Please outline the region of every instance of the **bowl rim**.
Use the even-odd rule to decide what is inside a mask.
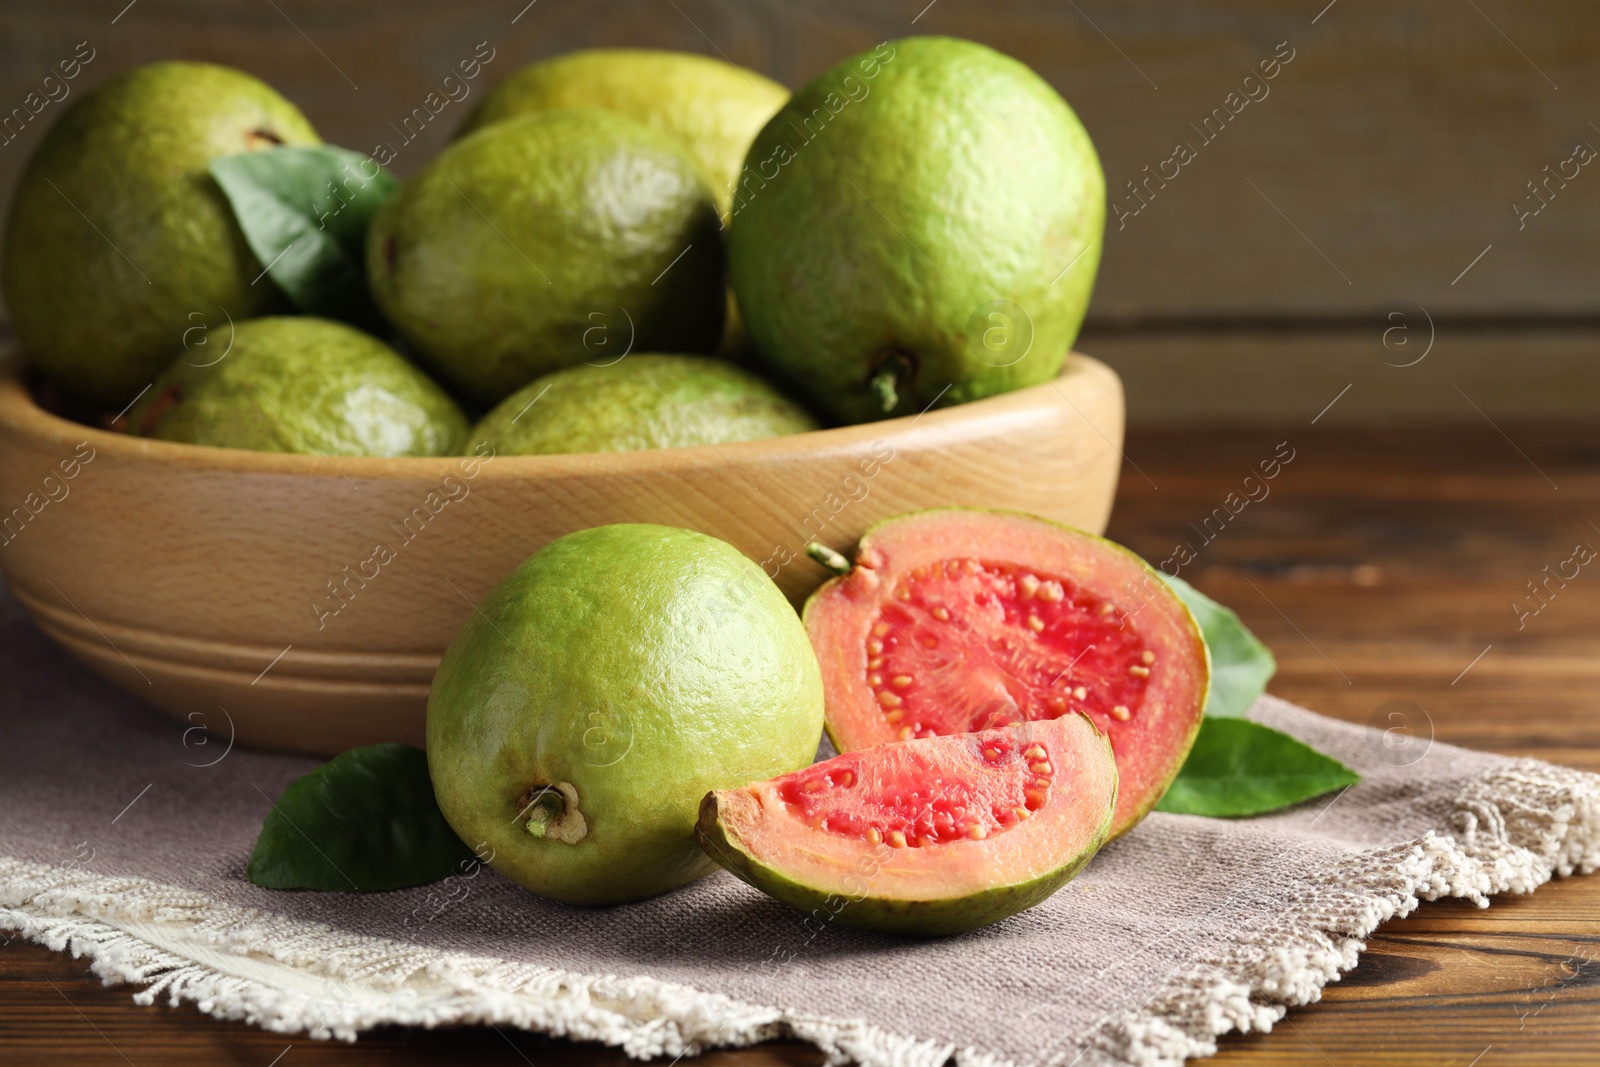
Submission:
[[[914,428],[930,442],[983,419],[1064,402],[1078,409],[1062,387],[1071,379],[1116,376],[1103,362],[1074,351],[1069,353],[1057,378],[979,400],[895,418],[747,441],[616,452],[534,455],[468,453],[433,457],[378,457],[269,452],[182,443],[140,437],[76,422],[43,409],[35,400],[26,382],[27,363],[19,347],[0,345],[0,434],[32,440],[86,442],[98,452],[132,461],[187,471],[218,471],[351,478],[439,477],[458,472],[464,462],[493,460],[496,470],[524,477],[587,475],[625,475],[747,463],[769,463],[822,455],[857,455],[863,447],[891,437],[901,440]]]

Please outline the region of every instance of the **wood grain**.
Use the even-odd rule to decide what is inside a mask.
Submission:
[[[1440,431],[1331,430],[1302,424],[1276,433],[1165,432],[1132,434],[1110,534],[1159,561],[1234,488],[1244,471],[1287,439],[1296,452],[1266,500],[1249,506],[1203,547],[1185,575],[1238,610],[1280,659],[1273,692],[1351,721],[1368,722],[1389,700],[1408,699],[1425,711],[1413,724],[1417,735],[1600,770],[1600,728],[1595,727],[1596,647],[1600,642],[1600,573],[1585,571],[1519,630],[1509,602],[1548,561],[1566,558],[1577,540],[1600,544],[1600,456],[1591,431],[1503,426],[1514,445],[1489,427]],[[1271,1034],[1226,1037],[1217,1064],[1360,1067],[1401,1063],[1447,1067],[1586,1064],[1600,1045],[1600,878],[1575,876],[1481,911],[1460,902],[1424,903],[1412,917],[1383,926],[1356,970],[1326,989],[1321,1003],[1292,1012]],[[280,1064],[624,1063],[612,1050],[484,1029],[437,1032],[382,1031],[349,1046],[311,1042],[210,1020],[190,1008],[135,1008],[126,989],[103,989],[80,962],[14,942],[0,951],[0,1048],[9,1064],[269,1064],[288,1048]],[[711,1054],[689,1062],[736,1067],[820,1063],[817,1052],[790,1042]]]
[[[226,708],[242,743],[330,754],[383,739],[420,743],[429,681],[451,637],[492,585],[548,541],[575,530],[627,521],[697,529],[726,540],[756,561],[796,603],[827,576],[803,551],[815,539],[847,552],[870,524],[892,515],[946,504],[1026,510],[1099,532],[1109,513],[1120,461],[1123,403],[1119,380],[1101,363],[1077,356],[1054,381],[986,400],[893,420],[764,440],[676,449],[577,455],[383,459],[275,454],[197,447],[103,432],[48,414],[33,404],[13,365],[0,378],[0,566],[21,604],[69,651],[119,685],[179,718]]]
[[[1090,328],[1078,345],[1103,360],[1123,378],[1128,398],[1128,423],[1133,427],[1307,424],[1326,409],[1317,426],[1459,425],[1471,432],[1497,424],[1589,419],[1600,407],[1600,324],[1570,323],[1559,327],[1497,326],[1447,319],[1430,320],[1420,304],[1391,299],[1357,322],[1334,319],[1251,326],[1190,324],[1164,328]]]

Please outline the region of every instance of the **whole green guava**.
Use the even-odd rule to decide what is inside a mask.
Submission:
[[[675,51],[622,48],[578,50],[524,66],[495,88],[463,122],[460,136],[511,117],[554,108],[598,108],[624,115],[676,140],[695,159],[726,227],[746,153],[756,135],[790,95],[787,88],[751,70],[710,57]],[[732,291],[728,291],[723,335],[716,352],[731,358],[747,355],[748,341]]]
[[[816,422],[803,408],[748,371],[709,357],[637,354],[608,365],[582,365],[542,376],[513,394],[488,414],[469,433],[468,452],[487,442],[497,454],[587,453],[692,446],[767,438],[818,429]]]
[[[724,216],[730,207],[733,189],[752,139],[789,97],[787,88],[751,70],[707,56],[663,50],[610,48],[574,51],[522,67],[488,94],[462,125],[462,136],[514,116],[558,108],[598,108],[622,114],[674,139],[691,154]]]
[[[861,421],[978,399],[1051,379],[1058,373],[1084,317],[1099,258],[1105,211],[1104,179],[1093,145],[1075,114],[1049,84],[1020,62],[973,42],[941,37],[913,37],[885,44],[845,61],[797,92],[755,139],[734,206],[729,241],[730,278],[761,362],[844,421]]]
[[[675,142],[629,119],[601,110],[554,110],[494,123],[450,146],[379,208],[368,235],[369,276],[377,303],[428,366],[463,395],[486,407],[540,375],[594,357],[594,345],[672,352],[709,352],[717,343],[723,320],[723,252],[716,209],[694,163]]]
[[[497,869],[537,894],[576,905],[606,905],[640,900],[685,884],[716,868],[694,841],[698,805],[705,794],[808,765],[820,740],[824,699],[819,666],[796,613],[759,567],[721,540],[691,531],[647,524],[621,524],[579,531],[547,544],[492,589],[454,638],[433,681],[426,717],[429,767],[440,808],[458,835]]]
[[[215,158],[282,144],[319,144],[316,133],[299,110],[260,80],[237,70],[205,63],[161,62],[121,72],[74,103],[39,144],[21,176],[11,207],[3,249],[4,293],[15,332],[26,356],[65,391],[114,409],[129,401],[171,361],[192,326],[257,315],[282,299],[250,250],[206,164]]]
[[[260,318],[194,332],[185,350],[129,412],[129,427],[135,434],[172,441],[229,448],[344,456],[431,456],[458,452],[469,425],[454,401],[436,384],[384,343],[346,324],[307,316]]]

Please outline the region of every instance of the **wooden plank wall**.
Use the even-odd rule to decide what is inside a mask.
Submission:
[[[453,103],[409,143],[395,129],[481,41],[495,52],[473,92],[504,77],[520,63],[582,45],[647,45],[723,55],[796,86],[854,50],[906,33],[949,33],[981,40],[1025,60],[1059,88],[1081,115],[1099,147],[1115,200],[1094,307],[1081,347],[1111,361],[1126,379],[1135,424],[1305,422],[1340,393],[1325,422],[1584,419],[1600,406],[1600,167],[1575,160],[1600,148],[1600,10],[1589,0],[1332,0],[904,0],[602,0],[133,0],[7,0],[0,8],[0,110],[16,107],[87,40],[95,56],[66,88],[75,94],[125,66],[164,57],[205,58],[255,71],[299,103],[329,140],[365,150],[384,140],[398,149],[394,169],[407,175],[441,148],[467,105]],[[52,104],[0,149],[0,195],[7,196],[20,164],[60,105]],[[1260,78],[1260,63],[1275,60],[1275,77]],[[1181,144],[1194,158],[1172,163]]]

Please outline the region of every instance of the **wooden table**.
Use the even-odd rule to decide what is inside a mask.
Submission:
[[[1256,463],[1286,440],[1295,453],[1266,498],[1233,517],[1184,574],[1236,609],[1278,655],[1274,693],[1351,721],[1387,720],[1389,700],[1411,701],[1416,731],[1444,741],[1600,770],[1600,571],[1585,569],[1533,616],[1513,612],[1545,565],[1567,559],[1580,541],[1600,546],[1600,444],[1589,430],[1503,428],[1510,438],[1486,424],[1464,429],[1366,432],[1289,428],[1279,432],[1167,431],[1132,435],[1111,536],[1160,561],[1212,511]],[[1600,1051],[1600,878],[1573,878],[1481,911],[1456,902],[1424,905],[1410,918],[1385,925],[1354,972],[1326,990],[1322,1003],[1294,1012],[1271,1034],[1226,1038],[1216,1064],[1377,1065],[1420,1063],[1454,1067],[1596,1063]],[[491,1029],[435,1032],[383,1031],[350,1046],[280,1036],[210,1019],[189,1008],[135,1008],[126,988],[103,988],[81,962],[15,941],[0,951],[0,1060],[9,1063],[136,1064],[268,1064],[623,1063],[615,1051]],[[704,1065],[815,1064],[821,1057],[805,1045],[779,1043],[704,1056]]]

